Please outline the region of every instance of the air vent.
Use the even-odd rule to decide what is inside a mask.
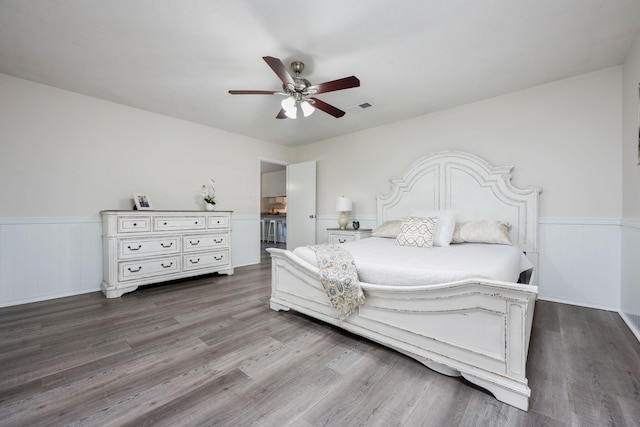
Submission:
[[[371,103],[367,102],[362,102],[362,103],[352,106],[346,109],[350,112],[353,113],[359,112],[365,109],[369,108],[373,106]]]

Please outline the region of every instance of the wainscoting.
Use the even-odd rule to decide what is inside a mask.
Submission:
[[[0,220],[0,306],[7,306],[91,292],[99,290],[102,279],[102,258],[101,235],[102,225],[99,218],[61,218],[57,219],[30,218],[26,219],[8,219]]]
[[[622,226],[622,243],[621,304],[620,313],[640,342],[640,220],[634,221],[623,221]]]
[[[620,220],[541,219],[539,229],[539,298],[546,300],[614,311],[620,311],[621,255],[621,233]]]
[[[102,224],[99,216],[89,218],[46,218],[0,219],[0,307],[8,306],[98,291],[102,280]],[[234,267],[260,263],[259,221],[257,216],[234,216],[232,222],[232,260]]]
[[[547,219],[540,219],[539,295],[541,299],[621,312],[626,321],[633,327],[637,336],[640,329],[640,288],[638,281],[640,274],[640,221],[622,223],[618,220]],[[99,290],[102,276],[101,220],[96,218],[55,218],[0,219],[0,307],[85,293]],[[233,216],[232,259],[234,267],[260,263],[259,216]],[[318,243],[326,242],[326,229],[337,227],[337,217],[318,217],[316,233]],[[375,217],[358,217],[362,228],[376,228]]]

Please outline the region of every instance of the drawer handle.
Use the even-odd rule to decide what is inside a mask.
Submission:
[[[139,266],[137,270],[132,270],[129,266],[128,271],[132,273],[136,273],[140,271],[142,268],[142,266]]]
[[[223,259],[225,257],[222,255],[218,256],[214,256],[214,259],[218,261]]]
[[[169,245],[165,246],[165,244],[164,243],[160,243],[160,245],[164,248],[168,248],[172,247],[173,243],[174,242],[170,242]]]
[[[340,238],[338,239],[339,243],[345,243],[346,241],[346,239],[342,239]]]
[[[191,264],[198,264],[200,260],[200,258],[199,258],[195,261],[192,259],[189,260]]]
[[[161,263],[161,266],[164,268],[170,268],[173,264],[173,262],[172,262],[168,265],[163,264],[165,263]]]
[[[196,222],[193,224],[198,225],[198,221],[194,221]]]
[[[162,224],[166,226],[167,224],[167,222],[165,222]]]
[[[198,240],[195,242],[194,242],[190,240],[189,243],[190,244],[194,246],[197,246],[200,242],[200,240]]]
[[[137,250],[141,249],[142,245],[138,245],[138,247],[136,248],[132,248],[131,246],[127,246],[127,248],[131,251],[139,251]]]
[[[220,238],[222,239],[217,240],[219,239],[214,239],[214,242],[218,244],[223,242],[224,239]]]
[[[137,223],[133,223],[133,226],[136,227],[137,225]]]

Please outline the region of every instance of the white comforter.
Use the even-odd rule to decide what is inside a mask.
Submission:
[[[517,247],[506,245],[470,243],[458,244],[443,247],[419,248],[400,246],[395,246],[395,239],[374,237],[358,241],[344,243],[343,247],[349,251],[354,258],[360,281],[366,283],[386,285],[423,285],[447,283],[472,278],[480,278],[517,283],[520,273],[533,267],[530,261]],[[293,252],[300,258],[317,267],[315,252],[306,247],[298,247]]]

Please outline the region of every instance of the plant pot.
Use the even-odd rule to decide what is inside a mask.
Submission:
[[[205,203],[205,209],[208,211],[214,211],[215,205],[210,203]]]

